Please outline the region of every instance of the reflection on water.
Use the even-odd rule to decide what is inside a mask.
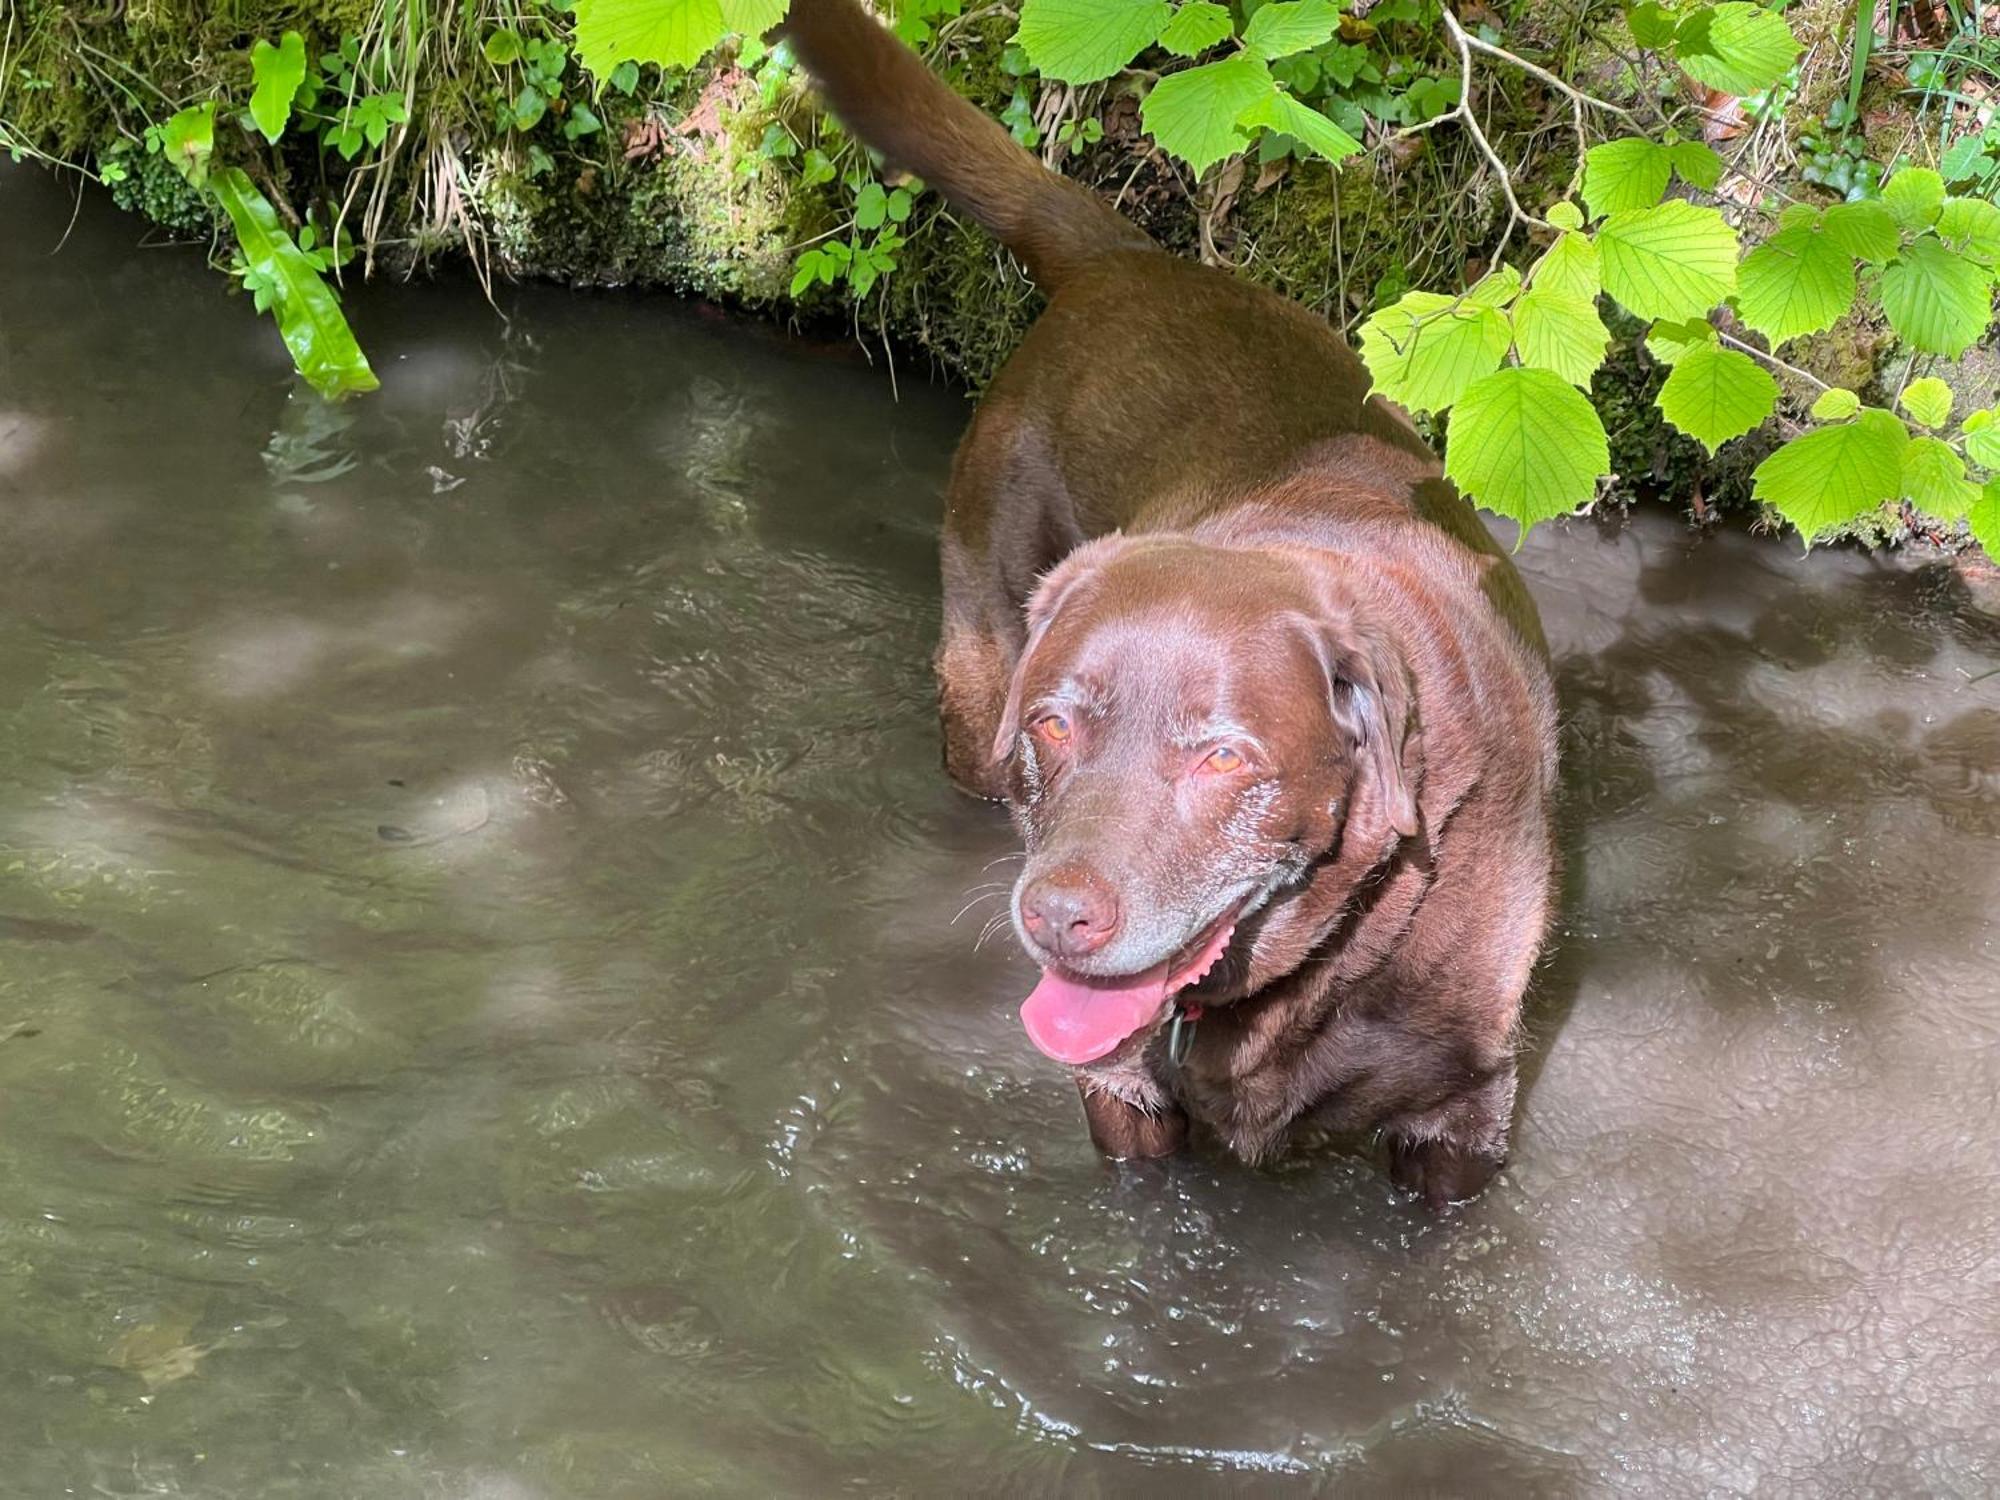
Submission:
[[[2000,677],[1995,585],[1911,558],[1796,557],[1790,543],[1686,535],[1664,518],[1541,533],[1524,554],[1558,649],[1568,759],[1566,916],[1535,998],[1536,1053],[1509,1174],[1471,1210],[1441,1222],[1398,1201],[1370,1163],[1323,1148],[1252,1173],[1205,1149],[1163,1168],[1108,1170],[1092,1158],[1068,1085],[1023,1043],[1011,1013],[1030,971],[1004,940],[974,948],[1012,844],[998,815],[954,796],[938,772],[929,679],[937,498],[963,404],[829,351],[666,301],[509,291],[510,332],[468,290],[371,288],[351,299],[385,389],[337,409],[297,392],[276,339],[190,255],[145,253],[93,203],[57,257],[70,206],[43,178],[0,176],[0,1092],[0,1441],[7,1494],[527,1497],[982,1492],[1282,1491],[1586,1494],[1989,1493],[2000,1480],[1995,1119],[2000,1092]]]

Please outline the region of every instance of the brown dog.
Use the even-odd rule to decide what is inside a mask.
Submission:
[[[1369,396],[1366,369],[1324,322],[1272,294],[1168,255],[1082,188],[1048,172],[849,0],[796,0],[782,31],[843,121],[894,165],[917,173],[1016,252],[1051,299],[986,396],[954,463],[943,542],[944,622],[938,661],[947,770],[966,790],[1007,801],[1030,851],[1014,894],[1015,927],[1045,975],[1021,1011],[1035,1045],[1075,1069],[1094,1141],[1111,1156],[1159,1155],[1181,1144],[1190,1111],[1251,1161],[1273,1150],[1296,1119],[1387,1133],[1394,1176],[1438,1205],[1478,1192],[1503,1160],[1514,1091],[1513,1045],[1522,995],[1544,931],[1552,874],[1553,700],[1539,625],[1519,578],[1398,410]]]

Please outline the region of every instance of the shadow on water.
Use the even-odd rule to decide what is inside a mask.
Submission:
[[[1012,1010],[1032,976],[1006,939],[975,941],[1009,874],[1010,831],[938,774],[930,674],[937,497],[965,404],[859,361],[666,300],[509,289],[504,327],[468,288],[357,287],[349,299],[385,389],[339,409],[298,394],[276,340],[191,252],[131,252],[131,229],[92,200],[53,259],[71,204],[39,176],[0,174],[0,1136],[0,1437],[14,1493],[508,1497],[867,1493],[1816,1494],[1991,1492],[2000,1219],[1991,1148],[2000,1101],[2000,675],[1995,582],[1933,561],[1818,554],[1732,532],[1695,538],[1664,517],[1543,529],[1521,554],[1550,628],[1564,712],[1562,931],[1538,977],[1514,1162],[1491,1193],[1446,1220],[1403,1203],[1368,1161],[1315,1149],[1250,1173],[1205,1146],[1164,1167],[1108,1169],[1089,1151],[1070,1087],[1023,1046]]]

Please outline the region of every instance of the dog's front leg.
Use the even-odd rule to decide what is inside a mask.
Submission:
[[[1115,1073],[1078,1073],[1077,1082],[1092,1141],[1102,1154],[1115,1160],[1156,1158],[1174,1154],[1185,1142],[1188,1131],[1187,1113],[1149,1076],[1137,1070],[1121,1070]]]

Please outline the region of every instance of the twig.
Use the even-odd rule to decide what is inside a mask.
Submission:
[[[1628,110],[1580,91],[1551,72],[1513,53],[1465,32],[1451,11],[1444,10],[1442,17],[1462,51],[1468,48],[1514,65],[1568,97],[1579,107],[1588,106],[1621,118],[1635,128],[1639,128],[1637,118]]]
[[[1835,388],[1811,373],[1724,331],[1717,329],[1717,337],[1723,343],[1761,360],[1782,371],[1805,381],[1822,391]]]

